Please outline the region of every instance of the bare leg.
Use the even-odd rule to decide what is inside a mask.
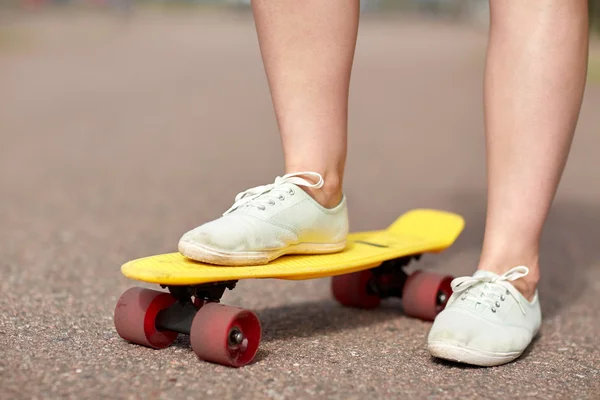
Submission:
[[[253,0],[252,4],[261,51],[283,145],[286,173],[312,171],[321,173],[326,185],[320,190],[305,189],[323,206],[332,207],[338,204],[341,199],[347,144],[347,123],[349,84],[358,28],[359,0]]]
[[[444,309],[436,318],[428,336],[428,348],[432,356],[479,366],[501,365],[519,358],[540,330],[542,317],[537,285],[539,278],[539,244],[541,232],[566,162],[581,105],[586,75],[588,38],[587,0],[547,0],[525,1],[491,0],[491,28],[485,77],[485,108],[488,178],[488,209],[484,242],[478,271],[471,276],[455,278],[452,282],[453,293]]]
[[[502,273],[517,265],[524,265],[530,268],[529,275],[514,282],[515,287],[528,299],[532,297],[539,279],[539,244],[541,232],[566,162],[580,109],[585,85],[588,48],[587,0],[552,0],[518,1],[491,0],[491,28],[485,77],[485,109],[488,167],[488,205],[485,235],[479,269]]]
[[[236,201],[224,215],[187,232],[181,237],[178,247],[181,254],[194,260],[221,265],[246,265],[265,264],[285,254],[310,254],[338,252],[344,249],[349,228],[347,205],[342,188],[346,157],[349,84],[358,30],[359,0],[253,0],[252,3],[259,42],[284,150],[286,176],[277,178],[272,184],[249,189],[236,196]]]

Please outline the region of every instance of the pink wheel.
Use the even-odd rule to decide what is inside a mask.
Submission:
[[[193,320],[190,335],[191,347],[200,359],[224,365],[235,367],[241,367],[252,361],[258,349],[261,338],[261,327],[259,319],[253,312],[236,307],[228,306],[217,303],[207,303],[199,309]]]
[[[433,321],[439,312],[443,310],[452,292],[451,286],[452,276],[444,275],[428,272],[420,271],[416,271],[408,277],[403,290],[402,298],[404,311],[406,315],[419,318],[424,320]]]
[[[332,292],[335,299],[343,305],[349,307],[362,308],[369,309],[378,307],[381,301],[380,297],[368,290],[369,281],[374,276],[371,270],[364,270],[348,274],[333,276],[331,283]]]
[[[167,308],[177,301],[171,294],[153,290],[138,287],[134,287],[124,292],[118,301],[114,313],[114,323],[118,334],[124,339],[134,343],[158,349],[164,348],[173,343],[177,336],[177,332],[166,331],[158,330],[155,325],[156,315],[162,310]]]

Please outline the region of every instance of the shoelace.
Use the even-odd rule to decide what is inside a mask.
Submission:
[[[285,183],[289,183],[310,188],[321,188],[324,184],[323,178],[320,174],[313,172],[298,172],[285,175],[281,177],[277,176],[273,184],[264,185],[252,188],[238,194],[235,198],[235,202],[223,215],[227,214],[242,206],[255,206],[264,211],[267,204],[274,205],[274,199],[285,200],[284,193],[294,195],[293,189],[280,187]],[[299,176],[307,176],[314,177],[318,183],[313,183]]]
[[[516,266],[502,275],[496,276],[462,277],[454,279],[451,283],[452,288],[457,297],[460,295],[461,300],[470,299],[487,306],[495,313],[497,309],[509,294],[515,299],[524,315],[526,314],[520,299],[519,292],[510,282],[527,275],[529,272],[528,268],[524,266]]]

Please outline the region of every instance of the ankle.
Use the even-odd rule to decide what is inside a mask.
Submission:
[[[510,282],[527,300],[531,301],[535,294],[540,278],[540,271],[537,259],[527,262],[529,263],[511,261],[492,263],[480,263],[477,269],[480,270],[490,271],[499,275],[503,274],[515,266],[522,265],[526,266],[529,270],[528,275],[514,281]]]
[[[328,179],[324,177],[325,182],[322,188],[318,189],[314,188],[303,188],[310,196],[322,206],[326,208],[332,208],[338,205],[342,201],[343,193],[341,183],[337,180]]]
[[[328,172],[314,171],[320,173],[324,181],[324,185],[320,188],[311,188],[303,187],[301,188],[322,206],[326,208],[332,208],[338,205],[341,201],[343,196],[342,181],[341,175],[337,172]],[[285,173],[291,173],[299,171],[313,171],[310,169],[289,169],[289,167]]]

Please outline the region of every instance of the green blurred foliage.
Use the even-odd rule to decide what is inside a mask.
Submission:
[[[589,0],[589,13],[591,26],[597,31],[600,31],[600,0]]]

